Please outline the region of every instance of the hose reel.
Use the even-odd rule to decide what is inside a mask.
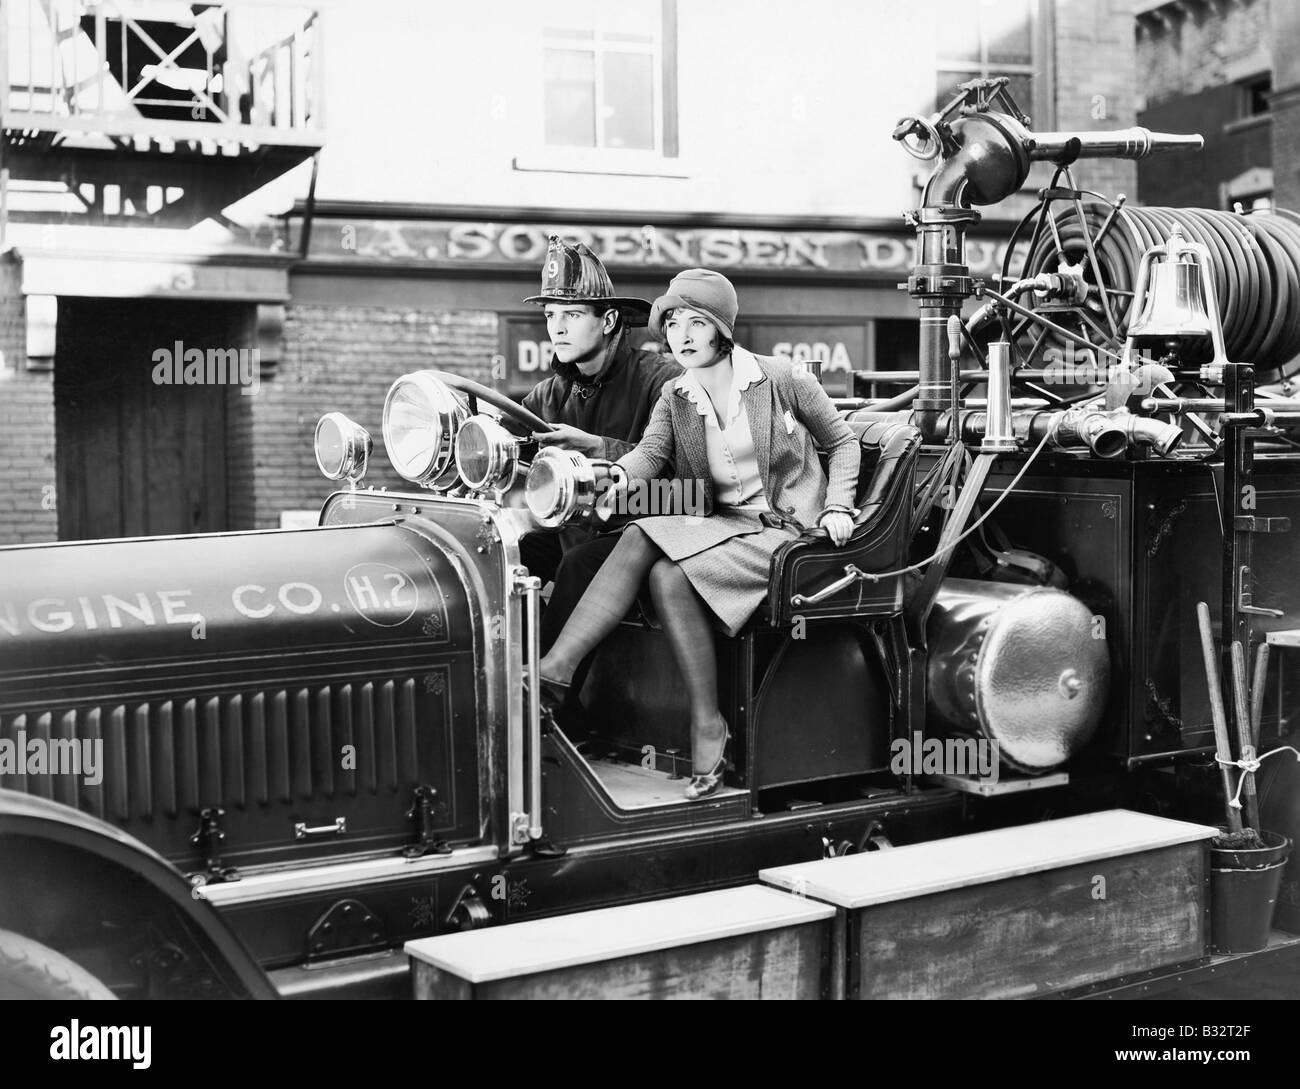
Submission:
[[[1175,231],[1207,249],[1222,322],[1226,351],[1230,360],[1252,363],[1261,382],[1279,378],[1300,352],[1300,216],[1285,210],[1247,215],[1204,209],[1114,206],[1098,200],[1058,209],[1032,239],[1020,279],[1057,273],[1061,267],[1082,265],[1090,291],[1079,308],[1079,345],[1116,351],[1115,339],[1124,337],[1134,316],[1131,312],[1142,256],[1150,247],[1165,243]],[[1184,364],[1195,365],[1210,359],[1209,343],[1183,357]],[[1062,347],[1063,337],[1050,331],[1039,343]],[[1113,331],[1107,313],[1107,303],[1115,324]],[[1051,315],[1060,325],[1063,315]]]

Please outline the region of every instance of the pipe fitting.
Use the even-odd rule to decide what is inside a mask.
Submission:
[[[1130,445],[1149,445],[1161,457],[1168,456],[1182,441],[1182,431],[1174,425],[1134,415],[1125,409],[1106,412],[1091,410],[1070,409],[1062,413],[1037,413],[1029,424],[1029,431],[1038,431],[1040,438],[1044,424],[1051,428],[1051,445],[1061,449],[1089,448],[1099,458],[1112,459],[1122,457]]]
[[[953,142],[959,150],[945,158],[928,179],[923,195],[922,206],[964,206],[996,204],[1017,191],[1028,176],[1030,164],[1024,145],[1024,130],[1011,118],[1002,114],[984,113],[961,118],[950,125]]]
[[[1073,413],[1067,411],[1063,416],[1056,432],[1057,441],[1062,445],[1086,446],[1097,456],[1104,459],[1116,459],[1122,457],[1127,450],[1129,438],[1124,423],[1106,414],[1097,412]]]
[[[1180,445],[1184,437],[1182,430],[1173,424],[1145,417],[1130,415],[1127,428],[1130,439],[1133,443],[1151,446],[1159,457],[1167,457]]]

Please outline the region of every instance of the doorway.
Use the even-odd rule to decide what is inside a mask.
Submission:
[[[239,375],[209,367],[186,374],[179,368],[159,369],[160,361],[198,349],[205,359],[252,346],[251,307],[242,304],[181,300],[60,298],[54,383],[59,540],[217,532],[228,529],[227,476],[227,415],[229,398],[240,395]]]

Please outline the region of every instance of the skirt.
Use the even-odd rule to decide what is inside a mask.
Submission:
[[[728,636],[734,636],[753,614],[768,594],[772,555],[782,544],[798,538],[800,531],[793,524],[776,528],[764,524],[756,512],[719,507],[709,516],[668,515],[640,518],[633,523],[670,559],[677,563],[696,591],[727,629]]]

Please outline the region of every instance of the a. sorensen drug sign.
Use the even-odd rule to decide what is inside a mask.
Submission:
[[[903,274],[914,266],[914,238],[907,232],[802,231],[614,226],[586,226],[426,220],[317,220],[311,239],[311,255],[320,258],[353,258],[385,261],[484,264],[539,264],[545,256],[548,234],[558,233],[568,241],[585,243],[608,266],[638,266],[740,268]],[[999,271],[1006,248],[1005,242],[968,238],[967,251],[973,275],[987,275]]]

